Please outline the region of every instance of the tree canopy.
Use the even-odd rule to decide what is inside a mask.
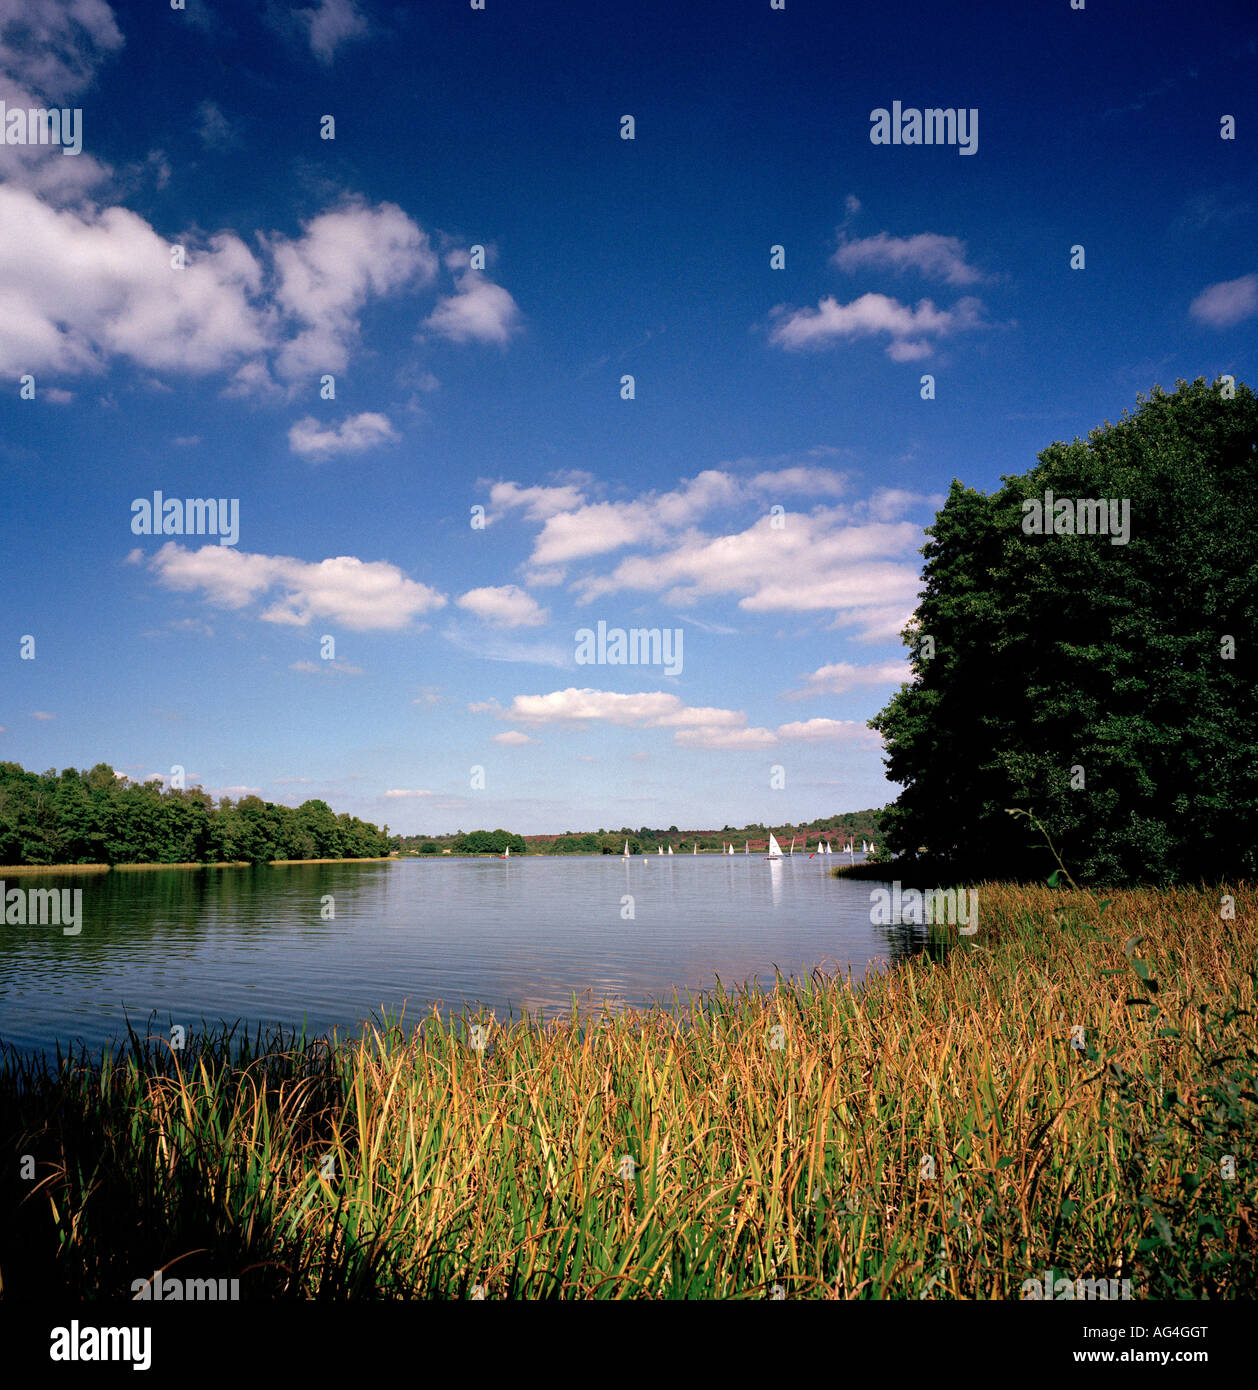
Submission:
[[[989,496],[955,481],[923,547],[925,588],[906,637],[914,677],[870,723],[885,737],[887,775],[904,789],[884,819],[888,848],[903,854],[928,853],[968,873],[991,877],[1037,873],[1054,865],[1042,835],[1008,808],[1032,811],[1074,876],[1104,881],[1168,882],[1248,876],[1258,869],[1258,724],[1255,654],[1258,576],[1258,402],[1248,386],[1198,381],[1137,398],[1137,409],[1071,443],[1054,443],[1038,455],[1038,465]],[[1129,536],[1081,533],[1079,498],[1129,503]],[[1046,515],[1042,534],[1033,532],[1036,500]]]
[[[212,797],[198,789],[163,789],[157,781],[137,782],[118,776],[110,766],[100,762],[87,773],[72,768],[35,774],[12,762],[0,763],[0,864],[167,863],[247,861],[261,864],[276,859],[379,857],[396,848],[396,839],[374,825],[345,814],[336,815],[324,801],[310,800],[294,809],[247,796],[235,801],[224,796],[216,805]]]

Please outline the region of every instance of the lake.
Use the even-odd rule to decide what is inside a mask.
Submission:
[[[5,887],[83,889],[81,932],[71,937],[54,926],[0,926],[0,1041],[30,1051],[81,1040],[94,1046],[125,1033],[124,1008],[140,1031],[156,1010],[155,1028],[166,1034],[171,1021],[199,1031],[202,1020],[307,1026],[308,1031],[350,1030],[387,1007],[417,1021],[433,1002],[448,1010],[483,1004],[501,1021],[524,1010],[549,1016],[569,1009],[573,992],[618,1007],[640,1007],[658,998],[756,979],[771,986],[775,968],[800,977],[816,967],[860,978],[879,961],[890,962],[925,946],[925,928],[870,924],[870,885],[830,878],[837,856],[766,861],[760,855],[643,857],[453,858],[262,867],[7,875]]]

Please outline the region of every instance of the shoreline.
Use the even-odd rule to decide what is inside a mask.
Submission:
[[[191,1035],[178,1058],[161,1035],[141,1039],[133,1068],[63,1053],[57,1065],[14,1062],[0,1068],[0,1148],[36,1131],[50,1137],[34,1171],[55,1201],[30,1203],[24,1185],[0,1196],[0,1256],[26,1296],[122,1296],[137,1270],[160,1269],[195,1246],[202,1272],[240,1277],[244,1301],[317,1296],[335,1286],[357,1299],[504,1297],[760,1297],[776,1282],[788,1298],[1019,1299],[1046,1269],[1072,1279],[1128,1278],[1139,1299],[1240,1298],[1254,1285],[1254,1176],[1240,1162],[1211,1181],[1183,1182],[1249,1150],[1258,1116],[1245,1020],[1253,1015],[1258,896],[1241,889],[1235,919],[1221,920],[1214,892],[1197,888],[1117,890],[1103,908],[1091,894],[987,882],[979,937],[971,943],[945,927],[950,948],[938,959],[916,954],[850,987],[841,974],[722,989],[624,1014],[495,1020],[482,1009],[372,1021],[360,1037],[242,1037],[229,1047],[221,1030]],[[347,1197],[390,1237],[370,1279],[334,1239]],[[522,1214],[544,1199],[556,1216],[528,1234],[528,1273],[519,1273]],[[283,1086],[314,1084],[310,1112],[291,1117],[278,1102]],[[660,1240],[641,1241],[645,1204],[677,1259],[662,1263]],[[1166,1033],[1163,1021],[1192,1009],[1193,1036]],[[166,1164],[178,1177],[154,1195],[146,1177]],[[469,1244],[452,1255],[431,1233],[452,1230]],[[261,1183],[218,1183],[218,1174],[256,1172]],[[758,1103],[731,1112],[726,1086]],[[316,1189],[308,1177],[322,1163],[332,1176]],[[374,1174],[407,1174],[401,1190]],[[206,1211],[222,1232],[205,1241]]]
[[[164,869],[218,869],[254,867],[250,860],[204,862],[194,861],[121,863],[117,864],[99,863],[37,865],[0,865],[0,875],[26,873],[105,873],[118,871]],[[290,866],[306,864],[371,863],[389,862],[398,859],[397,855],[381,856],[304,859],[280,859],[268,861],[256,867]]]

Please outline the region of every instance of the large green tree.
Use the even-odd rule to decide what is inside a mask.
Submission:
[[[889,848],[908,855],[924,850],[965,872],[988,875],[1036,873],[1052,863],[1046,844],[1028,822],[1005,814],[1013,806],[1033,811],[1074,874],[1098,880],[1164,882],[1252,875],[1258,868],[1258,626],[1258,402],[1249,387],[1198,380],[1169,394],[1157,387],[1118,422],[1040,452],[1037,466],[988,495],[955,482],[923,548],[925,589],[906,638],[914,677],[870,723],[885,737],[887,775],[904,789],[884,820]],[[1078,533],[1079,509],[1052,508],[1043,535],[1027,531],[1047,490],[1057,499],[1111,500],[1128,506],[1129,537]]]

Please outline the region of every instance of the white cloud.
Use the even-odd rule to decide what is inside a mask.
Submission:
[[[882,232],[873,236],[852,240],[843,238],[832,258],[834,264],[845,271],[854,272],[865,269],[915,270],[924,276],[939,279],[951,285],[964,286],[982,282],[986,277],[967,262],[965,243],[956,238],[927,233],[904,237],[894,237]]]
[[[298,16],[309,25],[309,38],[312,52],[323,63],[330,64],[338,46],[347,40],[364,36],[368,25],[353,0],[321,0],[316,9],[298,11]]]
[[[575,483],[552,486],[533,485],[525,487],[510,481],[499,481],[490,487],[491,520],[514,508],[523,508],[529,520],[544,521],[552,515],[573,510],[584,503],[586,499],[579,485]]]
[[[56,714],[43,711],[33,711],[30,716],[39,721],[50,721],[56,719]]]
[[[820,508],[807,515],[791,514],[785,527],[775,530],[767,516],[740,533],[710,537],[692,533],[681,538],[669,551],[623,559],[608,575],[583,578],[574,586],[583,604],[625,588],[664,593],[667,602],[683,606],[714,596],[738,596],[739,607],[750,612],[802,612],[829,608],[852,614],[858,623],[865,612],[884,620],[882,609],[892,606],[910,612],[921,584],[918,566],[909,559],[922,545],[922,527],[908,522],[851,524],[846,512]]]
[[[422,798],[434,795],[432,791],[424,789],[389,789],[384,793],[385,797],[394,799],[403,798]]]
[[[684,480],[675,492],[647,494],[633,501],[589,503],[570,511],[553,513],[546,518],[529,562],[538,567],[557,565],[631,545],[664,540],[668,534],[691,523],[716,506],[733,504],[740,499],[740,486],[730,474],[717,470],[705,470],[694,478]]]
[[[262,353],[270,336],[267,318],[254,301],[262,286],[263,268],[240,239],[227,232],[211,237],[203,248],[190,248],[185,269],[172,270],[170,245],[141,218],[121,207],[79,212],[53,210],[28,190],[0,185],[0,242],[6,249],[0,264],[0,371],[95,371],[117,354],[147,367],[193,372],[217,370],[238,357]]]
[[[1196,297],[1190,306],[1190,313],[1199,321],[1218,330],[1228,328],[1258,314],[1258,272],[1209,286]]]
[[[674,742],[679,747],[726,748],[765,746],[776,741],[772,732],[762,729],[747,729],[744,712],[711,707],[688,707],[678,696],[665,691],[629,693],[571,688],[540,695],[517,695],[506,709],[493,700],[468,705],[470,713],[491,713],[504,720],[536,726],[551,723],[589,724],[604,723],[627,728],[634,727],[672,729]]]
[[[851,490],[848,476],[832,469],[804,466],[795,466],[776,470],[761,472],[750,481],[752,487],[768,494],[800,494],[811,497],[840,496]]]
[[[396,630],[407,627],[415,617],[444,607],[448,599],[428,586],[408,579],[398,567],[384,561],[366,562],[349,555],[309,563],[290,557],[253,554],[218,545],[207,545],[194,552],[167,541],[149,563],[164,587],[184,592],[200,590],[205,600],[220,607],[238,609],[270,597],[271,605],[258,615],[263,621],[304,627],[317,618],[327,619],[354,630]]]
[[[364,412],[348,417],[332,428],[324,427],[314,416],[308,416],[292,424],[287,435],[292,452],[308,457],[323,458],[340,453],[357,453],[378,445],[397,441],[400,437],[386,416],[375,412]]]
[[[456,278],[456,294],[441,297],[423,325],[435,334],[458,344],[472,342],[506,344],[513,332],[518,331],[519,309],[510,293],[470,268]]]
[[[278,282],[275,301],[284,312],[302,325],[296,335],[281,348],[277,364],[280,375],[290,380],[317,373],[343,371],[358,333],[358,313],[370,297],[381,297],[407,286],[425,287],[435,279],[438,264],[427,235],[400,207],[388,202],[371,207],[360,199],[352,199],[337,209],[321,213],[304,226],[301,237],[291,240],[276,238],[270,240]]]
[[[521,746],[540,742],[519,731],[510,730],[494,735],[492,741],[503,746]]]
[[[770,334],[770,342],[789,350],[822,349],[837,341],[884,334],[891,338],[886,352],[895,361],[911,361],[931,354],[935,350],[931,340],[983,326],[981,301],[973,297],[961,298],[952,309],[938,309],[930,299],[922,299],[914,308],[883,294],[867,293],[845,305],[832,296],[823,297],[816,308],[791,309],[781,304],[770,313],[777,322]]]
[[[663,594],[670,603],[687,606],[709,597],[735,597],[746,611],[836,611],[836,625],[861,627],[864,641],[873,631],[895,638],[914,606],[921,580],[916,555],[923,542],[922,524],[901,519],[910,512],[939,508],[944,498],[898,488],[877,488],[870,496],[772,518],[764,503],[775,496],[832,497],[849,491],[847,475],[820,466],[793,466],[740,479],[725,470],[708,470],[663,494],[649,493],[627,501],[591,502],[580,485],[529,489],[512,482],[495,483],[491,495],[500,508],[517,508],[542,524],[523,572],[529,585],[561,583],[568,564],[619,549],[638,549],[604,573],[586,572],[571,587],[582,605],[628,588]],[[736,504],[756,509],[759,519],[742,531],[705,534],[696,526],[709,512]]]
[[[74,107],[74,98],[91,85],[101,62],[124,45],[110,5],[98,0],[4,0],[0,5],[0,89],[9,108]],[[57,146],[0,144],[0,180],[36,189],[56,203],[76,199],[109,176],[110,170],[86,151],[67,158]]]
[[[538,626],[544,624],[548,614],[527,592],[515,585],[478,588],[467,592],[456,599],[457,605],[473,613],[483,620],[501,627]]]
[[[864,665],[842,662],[827,664],[803,678],[806,683],[802,689],[785,693],[784,699],[798,699],[814,696],[843,694],[858,687],[905,683],[911,680],[911,670],[906,660],[891,660]]]

